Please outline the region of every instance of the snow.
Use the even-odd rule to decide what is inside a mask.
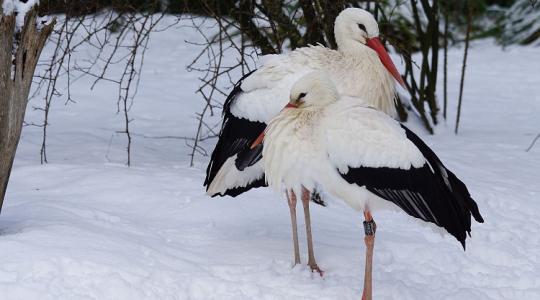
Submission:
[[[110,83],[101,83],[89,90],[90,78],[78,79],[71,91],[76,102],[64,105],[65,98],[55,100],[50,114],[49,143],[49,165],[40,165],[41,128],[25,126],[0,220],[0,295],[5,299],[357,299],[361,295],[364,258],[362,216],[337,200],[327,208],[311,205],[316,258],[326,274],[321,278],[304,265],[292,268],[292,249],[288,210],[284,197],[268,189],[259,189],[236,198],[208,198],[202,186],[207,157],[197,156],[195,167],[190,169],[187,142],[179,138],[158,138],[168,136],[193,136],[196,131],[194,114],[204,103],[192,92],[198,87],[197,74],[185,72],[184,67],[196,56],[197,47],[184,41],[196,39],[196,32],[179,24],[169,30],[156,33],[150,40],[139,92],[131,111],[133,133],[133,167],[125,167],[125,136],[116,132],[123,129],[123,117],[115,113],[117,90]],[[381,212],[375,216],[378,226],[374,262],[374,299],[540,299],[540,144],[525,151],[540,130],[540,52],[534,47],[510,47],[503,51],[490,40],[472,44],[467,72],[460,135],[453,134],[462,49],[450,49],[449,120],[438,126],[436,135],[428,136],[414,120],[409,123],[468,186],[487,223],[474,225],[465,253],[455,238],[441,236],[417,224],[401,213]],[[41,112],[31,107],[42,105],[37,97],[30,102],[25,121],[41,123]],[[307,261],[302,216],[299,211],[299,229],[303,263]],[[80,60],[92,49],[73,53]],[[207,149],[212,149],[213,139],[202,144]],[[50,45],[43,55],[50,55],[53,49]]]
[[[22,27],[24,23],[24,19],[28,11],[34,7],[34,6],[39,4],[39,0],[29,0],[24,2],[17,0],[4,0],[2,4],[2,10],[5,15],[9,15],[13,13],[17,13],[16,21],[17,27]]]

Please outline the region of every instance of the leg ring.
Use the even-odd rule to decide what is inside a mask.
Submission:
[[[376,229],[376,225],[373,219],[372,220],[363,222],[365,234],[366,236],[370,236],[375,235]]]

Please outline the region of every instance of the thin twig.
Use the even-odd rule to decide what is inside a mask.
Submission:
[[[471,9],[470,0],[467,0],[467,8],[468,12],[467,19],[467,25],[465,43],[464,55],[463,59],[461,77],[460,83],[460,87],[457,112],[455,128],[455,133],[457,136],[458,132],[460,119],[462,103],[463,90],[464,86],[464,82],[466,67],[469,46],[470,34],[472,25],[472,14]]]
[[[540,139],[540,132],[533,140],[529,147],[526,150],[526,152],[529,152],[533,147],[537,141],[538,140]]]

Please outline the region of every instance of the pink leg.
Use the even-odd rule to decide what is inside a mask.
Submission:
[[[372,300],[372,268],[373,252],[375,239],[376,225],[370,212],[367,208],[364,212],[365,221],[364,222],[365,235],[366,253],[365,275],[364,278],[364,287],[362,296],[362,300]]]
[[[292,190],[286,192],[288,203],[290,210],[291,221],[292,229],[292,233],[294,252],[294,265],[299,264],[301,263],[300,259],[298,238],[297,225],[296,208],[297,198],[294,192]]]
[[[323,272],[318,266],[315,259],[313,245],[310,217],[309,203],[310,201],[310,192],[306,188],[302,187],[302,200],[304,211],[306,231],[308,251],[308,264],[312,272],[317,271],[323,277]]]

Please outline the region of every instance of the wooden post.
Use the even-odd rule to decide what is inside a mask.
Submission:
[[[2,207],[17,147],[20,137],[31,85],[36,65],[46,41],[53,29],[55,20],[38,31],[36,23],[37,8],[33,8],[25,17],[24,25],[21,30],[20,37],[16,50],[14,48],[14,37],[16,29],[16,19],[13,14],[9,15],[0,14],[0,211]],[[0,9],[4,1],[0,0]]]

